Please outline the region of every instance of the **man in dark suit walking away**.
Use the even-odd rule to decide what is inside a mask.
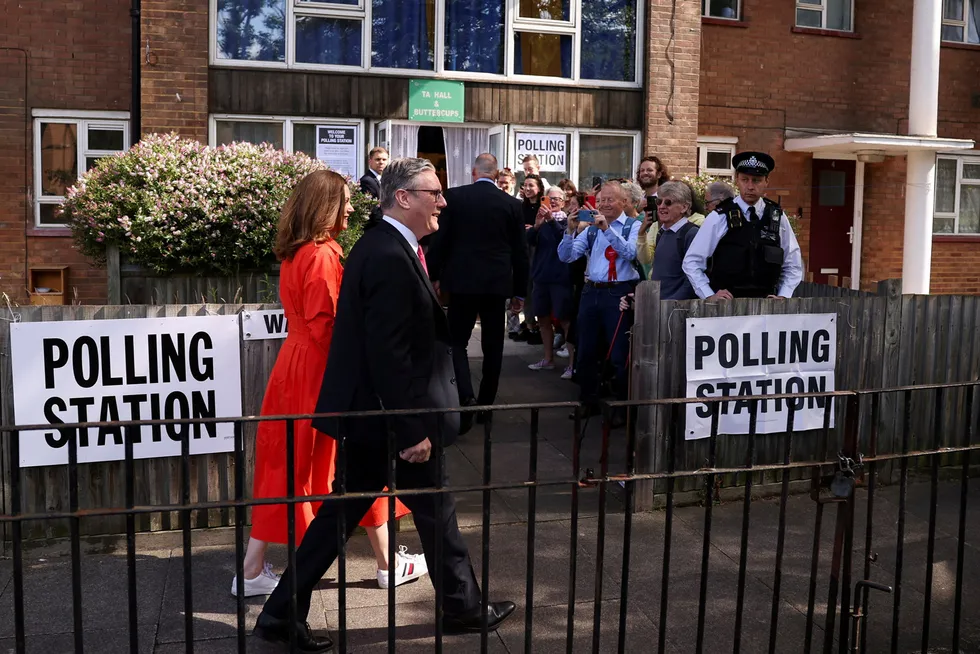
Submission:
[[[370,150],[368,157],[368,170],[360,179],[360,187],[363,192],[377,199],[380,199],[380,180],[389,160],[389,154],[385,148],[381,147],[376,147]],[[381,219],[383,214],[379,205],[372,210],[369,216],[369,221],[377,221]]]
[[[519,310],[527,287],[528,265],[521,202],[496,187],[497,159],[491,154],[481,154],[476,158],[472,171],[473,184],[447,190],[446,197],[448,205],[440,217],[440,229],[434,236],[429,254],[430,274],[438,291],[449,296],[448,315],[460,401],[463,406],[492,405],[496,398],[502,363],[507,299],[511,299],[512,307]],[[467,346],[478,315],[481,322],[481,340],[483,355],[483,376],[478,395],[474,393],[468,359]],[[465,433],[472,425],[473,412],[461,416],[461,433]]]
[[[365,231],[349,255],[338,302],[333,338],[316,413],[335,413],[357,411],[456,408],[458,400],[454,383],[448,322],[429,281],[419,239],[437,230],[440,211],[446,206],[434,167],[423,159],[397,159],[387,169],[381,183],[382,220]],[[459,413],[403,415],[363,419],[314,418],[313,427],[333,437],[343,434],[346,451],[345,479],[347,493],[381,492],[388,482],[388,428],[397,440],[396,489],[433,488],[437,486],[443,447],[452,442],[458,429]],[[290,584],[281,582],[268,600],[256,623],[254,635],[269,641],[288,643],[291,630],[295,630],[300,652],[323,652],[333,647],[329,637],[313,635],[306,621],[314,588],[338,556],[338,513],[344,511],[348,539],[374,500],[370,497],[324,502],[296,552],[297,623],[289,624]],[[443,626],[445,633],[478,633],[482,628],[481,594],[465,543],[460,534],[453,495],[415,494],[401,497],[413,514],[429,570],[441,564],[441,592],[444,610]],[[495,630],[515,609],[513,602],[497,602],[488,606],[488,629]],[[436,541],[441,541],[442,561],[435,561]],[[282,578],[288,580],[292,571],[287,569]]]

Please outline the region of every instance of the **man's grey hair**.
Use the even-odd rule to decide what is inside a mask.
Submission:
[[[716,181],[707,185],[706,190],[706,195],[710,195],[711,199],[716,199],[722,201],[733,198],[735,194],[731,186],[724,182]]]
[[[635,207],[638,208],[645,196],[645,191],[636,183],[631,181],[629,182],[621,182],[620,184],[626,195],[627,201]]]
[[[679,181],[669,181],[660,185],[658,192],[658,197],[692,205],[693,203],[693,197],[691,189],[687,184]]]
[[[397,190],[404,189],[410,190],[416,187],[415,179],[428,170],[435,171],[435,167],[430,161],[420,158],[396,158],[385,169],[380,181],[380,203],[383,210],[391,209],[395,204],[395,195]]]
[[[479,178],[495,179],[498,171],[498,162],[495,156],[490,153],[483,153],[476,157],[473,166],[473,170]]]

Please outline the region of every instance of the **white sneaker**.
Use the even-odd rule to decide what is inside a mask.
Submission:
[[[428,571],[424,556],[420,554],[418,555],[409,554],[406,546],[401,545],[396,555],[396,563],[394,573],[396,587],[413,580],[426,575]],[[377,578],[380,588],[385,589],[389,588],[389,574],[387,570],[377,570]]]
[[[573,369],[571,365],[568,365],[565,369],[561,376],[561,379],[566,380],[571,380],[573,377]]]
[[[541,370],[552,370],[555,368],[554,364],[545,360],[541,360],[537,362],[529,365],[528,369],[536,371]]]
[[[556,355],[561,358],[569,358],[570,354],[567,348],[567,345],[560,347],[560,349],[556,351]]]
[[[262,571],[256,578],[244,580],[244,596],[249,597],[270,595],[277,586],[280,576],[272,572],[272,567],[270,563],[265,563]],[[233,596],[237,597],[237,574],[233,579],[231,590]]]

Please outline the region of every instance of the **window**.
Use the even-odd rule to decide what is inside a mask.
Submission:
[[[733,137],[699,137],[697,142],[698,148],[698,172],[718,177],[734,178],[734,170],[731,163],[736,151],[737,139]]]
[[[73,117],[63,112],[39,110],[34,112],[34,202],[35,224],[39,227],[63,227],[66,223],[58,214],[58,209],[64,201],[68,188],[74,185],[80,174],[94,167],[99,159],[127,150],[129,146],[128,113],[91,114],[84,111]]]
[[[980,44],[980,31],[977,26],[980,22],[980,0],[944,0],[943,5],[942,40],[946,41],[976,44]]]
[[[702,15],[706,17],[719,18],[737,20],[740,18],[739,7],[739,0],[702,0]]]
[[[602,85],[637,87],[640,56],[637,41],[644,3],[639,0],[212,0],[212,63],[272,67],[368,71],[390,74],[436,75],[452,78],[485,78],[493,76],[563,83],[587,81]],[[713,3],[735,3],[739,0],[709,0]]]
[[[238,142],[261,144],[266,143],[289,152],[302,152],[313,158],[319,158],[332,169],[353,178],[359,177],[364,171],[363,121],[346,119],[238,116],[212,115],[211,120],[210,144],[217,146]],[[330,128],[330,133],[321,130],[317,128]]]
[[[515,173],[519,185],[524,181],[523,160],[529,153],[538,157],[542,176],[551,184],[556,184],[564,178],[573,180],[579,189],[585,191],[592,188],[594,179],[633,178],[639,157],[639,134],[634,132],[599,131],[589,130],[556,130],[533,127],[512,127],[509,151],[510,166]]]
[[[937,157],[934,215],[934,234],[980,234],[980,157],[970,158]]]
[[[842,31],[852,31],[853,0],[797,0],[796,7],[796,25],[801,27]]]

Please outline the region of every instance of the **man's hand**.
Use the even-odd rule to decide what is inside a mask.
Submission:
[[[524,305],[524,301],[517,297],[513,297],[510,302],[510,310],[514,313],[518,313],[522,310]]]
[[[546,221],[551,218],[551,214],[549,209],[545,207],[541,207],[536,215],[534,227],[539,228]]]
[[[788,299],[784,296],[774,295],[769,295],[768,294],[767,299]]]
[[[656,220],[656,215],[653,211],[644,213],[644,218],[641,224],[640,229],[638,234],[642,235],[646,234]]]
[[[621,312],[629,311],[632,307],[632,301],[634,297],[633,292],[622,297],[620,301],[619,308]]]
[[[595,219],[594,223],[597,228],[605,232],[609,227],[607,219],[602,214],[598,214]]]
[[[403,450],[399,453],[400,458],[410,463],[424,463],[429,460],[431,452],[431,442],[427,438],[410,448]]]
[[[440,282],[438,281],[434,281],[433,283],[432,281],[433,291],[434,289],[436,295],[439,296],[441,291],[440,290]]]
[[[734,300],[733,295],[728,291],[723,289],[718,291],[709,297],[705,298],[705,300]]]

